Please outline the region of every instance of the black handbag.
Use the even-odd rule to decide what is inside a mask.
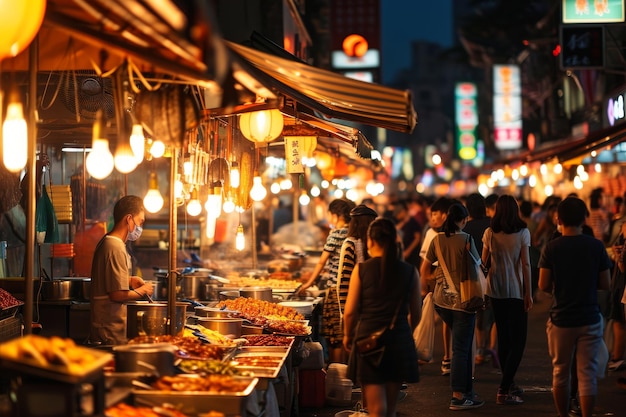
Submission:
[[[404,301],[404,298],[401,298],[399,303],[395,310],[393,317],[390,324],[378,330],[371,333],[367,336],[356,341],[355,343],[357,351],[361,354],[364,354],[384,346],[382,342],[387,331],[393,329],[398,314],[401,306]],[[359,321],[359,328],[360,326],[360,319]]]

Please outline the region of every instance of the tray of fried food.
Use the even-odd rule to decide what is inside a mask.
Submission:
[[[109,353],[76,345],[72,339],[54,336],[49,338],[36,335],[28,335],[23,338],[19,338],[0,344],[0,368],[8,369],[29,375],[72,383],[76,383],[93,374],[103,372],[105,365],[111,361],[113,356]]]
[[[238,369],[230,360],[225,361],[212,359],[206,360],[186,359],[182,359],[177,366],[182,372],[189,374],[216,374],[236,376],[253,376],[250,372]]]
[[[239,348],[241,352],[255,352],[253,351],[262,352],[288,352],[295,341],[293,336],[286,336],[271,334],[263,334],[261,335],[245,335],[241,338],[245,340],[245,343]]]
[[[312,329],[308,322],[309,321],[297,320],[268,320],[266,325],[268,329],[271,333],[286,336],[307,336],[312,333]]]
[[[107,408],[104,413],[105,417],[189,417],[189,415],[181,412],[174,408],[168,405],[164,405],[160,407],[145,407],[135,406],[124,403],[120,403]],[[213,417],[225,417],[223,413],[218,413]]]
[[[258,383],[258,378],[215,374],[204,375],[194,374],[185,374],[173,376],[163,376],[151,384],[153,390],[141,389],[133,389],[133,396],[135,405],[143,405],[160,406],[164,404],[176,404],[179,411],[191,415],[197,415],[213,411],[221,412],[227,415],[245,415],[245,402]]]
[[[281,305],[276,303],[244,297],[237,297],[239,298],[224,300],[219,302],[216,307],[219,308],[224,308],[228,310],[234,310],[239,311],[242,317],[247,319],[253,323],[257,322],[260,318],[265,318],[271,316],[279,316],[289,320],[301,320],[305,318],[291,307]]]
[[[222,360],[233,351],[236,349],[236,345],[216,345],[203,342],[194,336],[179,336],[164,335],[160,336],[139,336],[129,340],[128,344],[163,343],[168,343],[176,346],[176,357],[184,359],[191,359],[206,360],[211,359]]]
[[[186,324],[183,334],[189,337],[195,337],[202,342],[217,346],[226,347],[235,347],[238,345],[237,341],[226,336],[214,330],[206,328],[206,327],[199,325]]]

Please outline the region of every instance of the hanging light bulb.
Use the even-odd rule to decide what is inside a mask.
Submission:
[[[139,124],[133,124],[129,142],[135,158],[137,164],[139,164],[143,161],[144,157],[145,149],[145,137],[143,131],[143,127]]]
[[[92,150],[86,158],[86,167],[89,174],[96,179],[103,179],[110,175],[114,167],[114,159],[109,149],[109,141],[103,138],[102,132],[102,128],[104,124],[104,116],[101,108],[96,115],[96,120],[94,123],[92,131]]]
[[[206,228],[205,233],[207,238],[211,240],[215,239],[216,223],[217,217],[211,216],[207,216],[206,221]]]
[[[280,184],[277,182],[273,182],[270,187],[270,191],[274,194],[276,194],[280,193],[281,189]]]
[[[218,181],[214,183],[213,187],[209,187],[209,191],[205,205],[208,217],[213,217],[217,218],[221,214],[222,206],[222,191],[221,182]]]
[[[121,173],[126,174],[132,171],[137,167],[137,162],[135,156],[128,142],[123,142],[118,144],[115,155],[114,160],[114,165],[117,170]]]
[[[250,191],[250,196],[253,200],[257,202],[261,201],[265,198],[267,194],[267,190],[265,188],[262,183],[262,177],[257,175],[253,179],[253,185]]]
[[[300,205],[305,206],[307,206],[310,202],[310,198],[306,192],[304,191],[303,191],[299,198],[299,201]]]
[[[239,120],[239,124],[242,135],[247,139],[253,142],[265,143],[270,142],[279,137],[282,132],[284,124],[282,113],[276,109],[269,110],[255,111],[242,114]]]
[[[230,173],[230,186],[233,188],[238,188],[240,184],[240,172],[239,167],[237,162],[233,161],[231,164]]]
[[[154,140],[150,149],[150,154],[155,158],[159,158],[163,156],[165,152],[165,144],[160,140]]]
[[[27,125],[23,113],[23,108],[18,95],[15,91],[11,95],[11,99],[7,109],[7,115],[2,127],[3,135],[3,161],[6,168],[12,172],[19,172],[26,166],[28,150],[27,129]]]
[[[237,231],[235,239],[235,246],[236,250],[241,251],[245,248],[245,237],[243,228],[242,224],[237,227]]]
[[[158,182],[156,172],[150,172],[149,188],[143,200],[144,206],[147,211],[151,213],[155,213],[159,211],[163,207],[164,203],[163,197],[159,191],[158,186]]]
[[[231,197],[230,196],[224,201],[222,209],[223,210],[225,214],[226,212],[227,214],[232,213],[235,209],[235,204]]]
[[[195,190],[195,187],[191,193],[191,197],[188,203],[187,204],[187,213],[191,216],[197,216],[201,213],[202,209],[202,206],[198,198],[198,194],[196,189]]]

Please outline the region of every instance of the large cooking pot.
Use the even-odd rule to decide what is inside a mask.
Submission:
[[[127,338],[131,339],[138,336],[156,336],[169,334],[168,303],[158,303],[136,302],[127,304]],[[176,331],[177,335],[182,334],[185,320],[185,314],[188,303],[176,302]]]
[[[203,300],[211,301],[215,301],[219,300],[219,292],[224,288],[223,284],[213,281],[215,280],[210,280],[210,282],[204,285],[204,291],[202,295]]]
[[[148,343],[146,344],[133,344],[114,346],[113,348],[116,372],[134,372],[157,373],[159,376],[175,374],[175,346],[168,343]]]
[[[64,301],[75,300],[81,298],[81,287],[82,283],[85,278],[71,277],[65,277],[63,278],[55,279],[47,281],[47,280],[42,281],[42,296],[45,300],[52,301]]]
[[[197,323],[202,326],[207,328],[218,332],[223,335],[231,337],[236,338],[240,337],[242,333],[242,327],[243,319],[239,318],[226,318],[204,317],[197,317]]]
[[[273,302],[272,288],[268,287],[242,287],[239,291],[240,296],[243,297],[251,298],[264,301]]]
[[[237,290],[229,290],[225,291],[220,291],[219,294],[220,301],[227,300],[233,300],[239,297],[240,297],[240,292]]]
[[[85,301],[89,301],[91,294],[91,278],[82,278],[80,282],[80,293],[79,298]]]
[[[234,316],[238,314],[237,311],[221,309],[220,308],[201,306],[203,307],[197,306],[194,309],[195,315],[198,317],[208,317],[225,318],[229,318]]]

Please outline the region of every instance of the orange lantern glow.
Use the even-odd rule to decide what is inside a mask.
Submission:
[[[342,45],[343,50],[346,55],[350,57],[361,57],[365,55],[368,50],[368,43],[366,39],[362,36],[357,34],[351,34],[344,39]]]
[[[245,113],[240,116],[239,123],[241,132],[245,138],[253,142],[265,143],[270,142],[279,137],[282,132],[284,124],[282,113],[276,109]]]
[[[316,164],[317,168],[321,171],[329,168],[333,168],[335,162],[332,156],[327,153],[323,152],[316,152],[315,154]]]
[[[0,0],[0,60],[9,57],[14,57],[24,50],[32,41],[38,32],[44,18],[46,6],[46,0],[22,0],[18,1],[10,0]]]

